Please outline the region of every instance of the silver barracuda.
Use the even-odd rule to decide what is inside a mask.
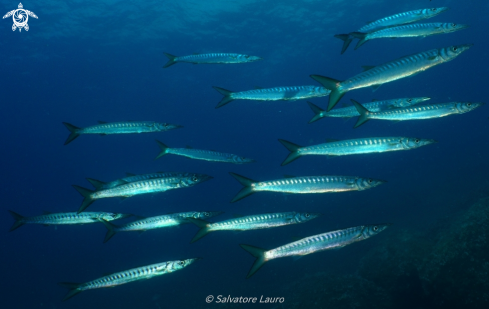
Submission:
[[[377,112],[383,110],[402,107],[406,107],[417,104],[431,99],[428,97],[419,97],[417,98],[403,98],[386,100],[369,102],[370,103],[361,104],[373,112]],[[345,104],[344,107],[331,110],[332,111],[327,112],[310,102],[307,102],[312,111],[315,113],[314,117],[308,122],[311,123],[316,121],[324,117],[328,117],[349,118],[359,116],[358,112],[354,106]]]
[[[14,230],[25,224],[40,224],[48,226],[49,225],[62,225],[83,224],[100,222],[101,219],[108,221],[115,220],[132,216],[131,214],[127,214],[104,212],[87,212],[79,214],[75,212],[54,213],[46,212],[42,215],[29,217],[25,217],[9,210],[9,212],[15,220],[15,221],[10,231]]]
[[[118,134],[125,134],[146,133],[161,132],[179,128],[183,126],[171,124],[149,121],[139,121],[117,122],[113,122],[111,123],[99,121],[98,125],[91,126],[83,128],[79,128],[68,123],[62,122],[71,133],[63,145],[67,145],[79,136],[83,134],[95,134],[99,135]]]
[[[461,114],[469,112],[485,104],[480,102],[475,103],[469,102],[455,102],[423,105],[419,105],[411,107],[388,110],[377,112],[371,112],[365,108],[359,103],[354,100],[351,100],[354,105],[357,109],[360,115],[354,127],[355,128],[360,126],[369,120],[374,119],[395,121],[418,120],[437,118],[443,117],[456,114]]]
[[[366,25],[358,29],[357,32],[370,33],[375,31],[381,29],[394,26],[398,26],[411,23],[422,20],[431,18],[436,16],[443,12],[447,11],[450,8],[444,7],[434,8],[415,10],[396,14],[383,18],[367,23]],[[350,32],[349,34],[341,34],[335,35],[335,37],[344,41],[341,53],[342,55],[344,53],[353,39],[353,37]]]
[[[113,188],[120,185],[138,181],[145,180],[160,178],[173,177],[183,176],[187,173],[177,172],[158,172],[154,173],[144,174],[138,175],[130,173],[126,173],[127,176],[110,182],[103,182],[99,180],[88,178],[87,179],[97,190]]]
[[[170,59],[162,68],[166,68],[178,62],[183,62],[195,64],[228,64],[247,63],[262,60],[262,58],[256,56],[252,56],[243,54],[229,53],[217,53],[197,54],[185,56],[176,56],[166,53],[163,54]]]
[[[316,218],[321,215],[318,213],[309,213],[287,212],[282,213],[271,213],[256,215],[246,216],[223,221],[212,223],[202,220],[191,218],[187,220],[198,226],[200,229],[194,237],[191,242],[192,243],[208,234],[209,232],[226,230],[237,231],[253,230],[277,227],[293,224],[303,223]]]
[[[170,261],[148,265],[119,272],[104,276],[89,282],[83,283],[60,282],[59,285],[69,289],[69,291],[63,300],[63,302],[83,291],[96,289],[113,287],[124,284],[140,280],[149,279],[162,275],[171,273],[182,269],[200,259],[201,258],[193,258],[189,259]]]
[[[311,86],[302,86],[280,87],[261,89],[247,90],[249,91],[233,92],[216,86],[212,87],[224,96],[215,108],[218,108],[223,106],[234,100],[251,100],[266,101],[289,100],[296,100],[327,96],[331,91],[323,87]]]
[[[244,186],[233,199],[231,203],[238,201],[254,193],[262,191],[279,192],[296,194],[319,193],[341,192],[350,191],[363,191],[377,186],[385,182],[385,181],[368,178],[364,178],[351,176],[314,176],[294,177],[260,182],[252,180],[234,173],[229,174]]]
[[[339,156],[359,154],[379,153],[384,152],[404,150],[410,150],[434,143],[437,141],[430,139],[426,139],[403,137],[373,137],[369,138],[364,138],[336,141],[338,140],[330,140],[329,142],[320,144],[303,147],[284,140],[279,139],[279,141],[291,152],[281,165],[283,166],[305,155]]]
[[[109,240],[118,232],[123,232],[134,231],[143,232],[147,230],[171,227],[189,223],[188,219],[192,218],[195,219],[207,219],[222,214],[222,211],[207,211],[199,212],[194,211],[190,212],[176,213],[145,218],[119,226],[106,221],[107,220],[100,220],[108,229],[104,240],[104,244]]]
[[[337,80],[327,77],[316,75],[311,75],[311,77],[320,83],[326,88],[331,90],[327,111],[331,110],[343,96],[346,93],[352,90],[368,87],[373,87],[375,90],[383,84],[414,75],[437,65],[453,60],[462,53],[470,48],[473,44],[466,44],[464,45],[452,46],[444,48],[435,49],[408,56],[403,57],[393,61],[388,62],[384,64],[372,67],[365,66],[365,71],[346,80],[342,81]]]
[[[302,256],[330,249],[338,249],[353,243],[367,239],[385,230],[390,224],[376,224],[374,225],[365,225],[329,232],[308,237],[302,239],[279,247],[274,249],[268,250],[248,245],[241,244],[240,246],[256,258],[246,278],[250,278],[257,271],[268,261],[279,258],[293,256]]]
[[[467,25],[451,23],[429,23],[425,24],[411,24],[394,27],[383,29],[368,33],[354,32],[349,35],[359,39],[357,44],[355,50],[371,39],[392,38],[421,37],[431,36],[432,35],[449,33],[468,28],[469,26]]]
[[[217,162],[221,162],[237,164],[253,163],[255,160],[228,153],[222,153],[214,151],[189,148],[171,148],[159,141],[156,141],[158,144],[161,150],[156,159],[157,159],[167,154],[172,154],[187,157],[187,158],[201,160]]]
[[[173,189],[184,188],[193,186],[197,184],[213,178],[209,175],[188,173],[181,176],[151,179],[147,180],[143,180],[121,185],[113,188],[94,191],[79,186],[73,185],[73,186],[84,198],[83,202],[78,211],[79,213],[85,210],[90,204],[99,199],[116,197],[127,198],[136,195],[162,192]]]

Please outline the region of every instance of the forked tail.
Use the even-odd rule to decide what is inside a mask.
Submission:
[[[297,151],[302,147],[296,144],[280,139],[278,141],[287,148],[290,152],[286,159],[282,162],[281,166],[283,166],[301,157],[301,154]]]
[[[195,242],[201,238],[207,235],[210,231],[208,227],[208,222],[204,220],[192,218],[187,218],[188,221],[194,224],[200,228],[199,230],[193,238],[190,243],[194,243]]]
[[[157,157],[156,156],[155,160],[163,156],[168,153],[168,151],[169,147],[165,145],[165,144],[157,140],[156,141],[159,146],[161,150]]]
[[[341,49],[341,54],[342,54],[346,51],[350,44],[353,39],[350,35],[351,34],[338,34],[333,36],[335,37],[342,40],[343,42],[342,51]]]
[[[65,122],[63,122],[63,123],[70,132],[71,132],[69,136],[66,140],[64,144],[65,145],[69,144],[71,142],[75,139],[81,134],[77,133],[79,132],[80,128],[77,127]]]
[[[85,210],[91,204],[95,201],[92,197],[92,193],[94,193],[94,191],[75,185],[71,185],[84,197],[84,201],[83,199],[82,204],[77,212],[78,214]]]
[[[59,285],[69,289],[69,291],[65,296],[63,299],[63,301],[65,301],[83,291],[83,290],[80,289],[80,285],[82,284],[76,283],[65,282],[61,282],[57,284]]]
[[[250,270],[247,275],[247,279],[251,277],[253,275],[263,266],[266,261],[267,263],[267,259],[265,259],[265,252],[268,250],[244,244],[240,244],[241,247],[249,253],[256,258],[256,259]]]
[[[354,37],[359,39],[359,40],[355,48],[356,51],[360,46],[361,46],[368,41],[367,37],[367,33],[357,32],[352,32],[350,35]]]
[[[24,217],[12,211],[8,210],[9,212],[15,220],[14,224],[12,226],[9,231],[10,232],[16,229],[25,224],[23,221]]]
[[[165,68],[166,68],[178,62],[175,59],[178,57],[167,53],[164,53],[165,56],[169,58],[169,61],[162,67]]]
[[[222,99],[215,108],[219,108],[229,103],[234,100],[232,97],[233,92],[225,89],[214,86],[212,87],[225,97],[222,98]]]
[[[310,102],[307,102],[309,106],[311,109],[315,114],[311,120],[307,123],[312,123],[324,117],[323,114],[324,110],[321,109],[321,108]]]
[[[253,183],[256,183],[256,181],[250,179],[234,173],[230,172],[229,174],[232,176],[239,182],[244,186],[238,193],[231,201],[231,203],[233,203],[242,199],[254,193],[252,186]]]
[[[352,99],[351,100],[351,101],[354,105],[360,115],[358,119],[356,124],[355,124],[354,128],[356,128],[360,126],[369,120],[369,115],[372,113],[369,111],[363,106],[358,102]]]
[[[100,219],[99,221],[104,224],[107,229],[107,232],[104,239],[103,243],[105,243],[113,237],[117,232],[117,230],[118,226],[103,219]]]
[[[332,91],[331,92],[329,96],[329,102],[328,106],[327,111],[328,112],[335,106],[344,95],[346,92],[339,89],[339,84],[340,86],[341,81],[337,80],[331,78],[318,75],[310,75],[310,77],[322,84],[322,86],[328,89]]]

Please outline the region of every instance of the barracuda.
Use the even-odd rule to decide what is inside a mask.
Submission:
[[[216,107],[217,108],[221,107],[231,102],[231,101],[240,99],[243,100],[274,101],[281,100],[296,100],[327,96],[331,91],[323,87],[311,86],[303,86],[281,87],[262,89],[257,89],[239,92],[233,92],[216,86],[212,87],[224,96],[223,98]]]
[[[431,139],[424,139],[404,137],[374,137],[370,138],[366,138],[345,140],[338,141],[332,140],[326,143],[303,147],[284,140],[279,139],[279,141],[291,152],[281,165],[283,166],[297,159],[302,156],[307,155],[339,156],[359,154],[379,153],[384,152],[415,149],[429,144],[436,143],[436,141]]]
[[[466,102],[455,102],[424,105],[420,105],[412,107],[394,109],[390,110],[382,111],[375,113],[371,112],[365,108],[359,103],[354,100],[351,100],[354,105],[357,109],[360,115],[357,122],[354,127],[355,128],[360,126],[371,119],[387,120],[394,121],[419,120],[437,118],[457,114],[461,114],[469,112],[485,104],[478,101],[478,103]]]
[[[175,177],[183,176],[187,173],[177,172],[158,172],[154,173],[138,175],[130,173],[126,173],[126,177],[110,182],[103,182],[99,180],[88,178],[87,179],[97,190],[113,188],[120,185],[138,181],[145,180],[160,178]]]
[[[15,220],[14,225],[10,228],[10,232],[16,229],[25,224],[59,225],[83,224],[100,222],[101,219],[108,221],[115,220],[132,216],[131,214],[127,214],[104,212],[87,212],[79,214],[75,212],[54,213],[46,212],[42,215],[29,217],[25,217],[18,214],[14,212],[9,210],[9,212]]]
[[[240,246],[256,258],[246,278],[249,278],[264,265],[264,263],[273,259],[292,256],[302,256],[321,251],[332,249],[338,249],[353,243],[364,240],[376,235],[392,224],[376,224],[374,225],[365,225],[329,232],[308,237],[302,239],[282,246],[271,250],[264,249],[248,245],[241,244]]]
[[[355,50],[371,39],[392,38],[419,37],[424,37],[439,34],[449,33],[468,28],[468,25],[461,25],[453,23],[430,23],[426,24],[412,24],[389,28],[383,29],[368,33],[354,32],[349,35],[359,39],[357,44]]]
[[[195,64],[227,64],[246,63],[258,61],[263,59],[259,57],[242,54],[230,53],[217,53],[197,54],[185,56],[176,56],[166,53],[163,54],[170,59],[162,68],[166,68],[178,62],[183,62]]]
[[[360,28],[357,32],[370,33],[377,30],[385,28],[394,26],[398,26],[411,23],[422,20],[431,18],[436,16],[450,9],[446,7],[437,8],[423,9],[405,12],[396,14],[377,20],[368,23],[364,26]],[[353,38],[350,32],[349,34],[341,34],[335,35],[335,37],[344,41],[341,53],[342,55],[344,53],[350,44]]]
[[[290,193],[295,194],[320,193],[340,192],[351,191],[363,191],[377,186],[385,182],[385,181],[368,178],[355,177],[349,176],[314,176],[294,177],[260,182],[252,180],[234,173],[229,174],[244,186],[233,199],[231,203],[238,201],[256,192],[264,191]]]
[[[434,49],[424,52],[408,56],[374,67],[365,67],[367,70],[344,81],[337,80],[327,77],[316,75],[311,75],[311,77],[320,83],[326,88],[331,90],[327,112],[331,110],[343,96],[346,93],[352,90],[368,87],[378,88],[380,85],[400,79],[414,75],[437,65],[453,60],[462,53],[470,48],[473,44],[466,44],[464,45],[452,46],[438,49]]]
[[[140,280],[148,279],[180,270],[200,259],[201,258],[193,258],[191,259],[179,260],[163,262],[135,268],[105,276],[85,283],[80,283],[60,282],[59,285],[70,289],[66,296],[64,297],[63,301],[65,301],[81,292],[88,290],[113,287],[124,284]]]
[[[199,212],[194,211],[190,212],[176,213],[146,218],[135,221],[119,226],[106,221],[107,220],[100,220],[108,229],[104,240],[104,244],[109,240],[118,232],[138,231],[143,232],[147,230],[178,226],[182,224],[190,223],[189,218],[200,219],[207,219],[222,214],[222,211],[209,211]]]
[[[431,99],[428,97],[420,97],[418,98],[403,98],[378,101],[363,104],[362,105],[373,112],[377,112],[383,110],[402,107],[406,107],[417,104]],[[307,102],[312,111],[315,113],[314,117],[308,122],[311,123],[316,121],[324,117],[328,117],[349,118],[359,116],[358,112],[354,106],[346,106],[341,108],[333,109],[329,113],[310,102]]]
[[[118,197],[127,198],[135,195],[153,193],[162,192],[173,189],[184,188],[193,186],[196,184],[212,179],[212,177],[204,174],[190,174],[190,173],[183,176],[162,178],[138,181],[118,186],[113,188],[94,191],[74,185],[73,186],[84,198],[81,206],[78,211],[78,213],[83,211],[92,203],[96,200],[105,198]]]
[[[161,132],[183,127],[179,125],[149,121],[112,122],[114,123],[110,123],[99,121],[98,125],[91,126],[83,128],[79,128],[68,123],[62,122],[71,133],[63,145],[67,145],[79,136],[83,134],[96,134],[100,135],[117,134],[127,134]]]
[[[293,224],[303,223],[316,218],[321,215],[318,213],[309,213],[287,212],[282,213],[271,213],[247,216],[223,221],[212,223],[202,220],[191,218],[187,220],[198,226],[200,229],[191,241],[192,243],[207,235],[209,232],[226,230],[239,231],[251,230],[278,227]]]
[[[155,159],[157,159],[167,154],[172,154],[187,157],[187,158],[201,160],[217,162],[221,162],[237,164],[253,163],[255,160],[243,157],[233,154],[216,152],[216,151],[205,150],[188,148],[171,148],[159,141],[156,141],[158,144],[161,150],[159,154]]]

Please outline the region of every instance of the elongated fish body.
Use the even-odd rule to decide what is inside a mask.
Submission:
[[[357,32],[369,33],[381,29],[394,26],[398,26],[402,25],[416,22],[422,20],[431,18],[436,16],[450,9],[446,7],[436,8],[422,9],[405,12],[396,14],[383,18],[367,23],[366,25],[358,29]],[[351,34],[339,34],[334,36],[344,41],[341,53],[342,54],[346,51],[353,38]]]
[[[432,35],[449,33],[468,28],[468,25],[461,25],[453,23],[428,23],[426,24],[411,24],[388,28],[377,30],[373,32],[367,33],[357,32],[351,33],[352,36],[360,39],[355,48],[355,50],[369,40],[375,39],[388,38],[422,37],[430,36]]]
[[[416,98],[403,98],[377,101],[361,104],[372,112],[377,112],[383,110],[402,107],[406,107],[418,104],[425,101],[430,100],[430,98],[426,97],[420,97]],[[359,114],[355,107],[356,106],[348,106],[334,109],[328,112],[322,109],[310,102],[307,103],[316,115],[308,122],[310,123],[314,122],[324,117],[328,117],[349,118],[359,116]]]
[[[212,87],[224,96],[220,103],[215,107],[218,108],[223,106],[234,100],[251,100],[266,101],[289,100],[295,100],[306,99],[327,96],[331,91],[323,87],[311,86],[293,86],[289,87],[280,87],[261,89],[247,90],[249,91],[234,92],[217,87]]]
[[[148,230],[177,226],[184,224],[190,223],[189,218],[196,219],[207,219],[222,214],[222,211],[209,211],[199,212],[194,211],[190,212],[176,213],[158,216],[150,217],[138,220],[119,226],[108,222],[104,220],[100,220],[107,228],[108,230],[104,240],[104,244],[118,232],[140,231],[141,232]]]
[[[107,288],[141,280],[148,279],[180,270],[198,260],[199,258],[170,261],[148,265],[115,273],[84,283],[75,283],[61,282],[59,285],[69,288],[70,290],[63,300],[64,301],[83,291],[102,288]]]
[[[359,241],[365,240],[376,235],[386,229],[391,224],[377,224],[375,225],[365,225],[329,232],[308,237],[302,239],[279,247],[274,249],[268,250],[263,249],[247,245],[239,245],[244,249],[257,258],[246,278],[251,277],[255,272],[261,268],[265,262],[274,259],[292,256],[302,256],[330,249],[338,249]]]
[[[344,81],[340,81],[317,75],[311,75],[311,77],[319,82],[325,87],[332,91],[329,98],[328,112],[332,109],[345,93],[353,90],[371,86],[375,88],[383,84],[414,75],[437,65],[453,60],[462,53],[470,48],[473,44],[467,44],[431,50],[424,52],[400,58],[396,60],[377,66],[371,68],[355,76]]]
[[[120,185],[138,181],[145,180],[161,178],[174,177],[185,176],[186,173],[178,172],[159,172],[155,173],[145,174],[138,175],[127,173],[128,176],[109,182],[104,182],[90,178],[86,178],[97,190],[113,188]]]
[[[243,54],[229,53],[216,53],[198,54],[183,56],[175,56],[170,54],[164,53],[170,60],[165,64],[164,69],[178,62],[183,62],[195,64],[228,64],[247,63],[262,60],[262,58],[256,56],[252,56]]]
[[[437,142],[430,139],[426,139],[403,137],[371,137],[373,138],[349,139],[351,140],[332,141],[325,143],[303,147],[284,140],[278,140],[291,152],[282,164],[282,166],[287,164],[302,156],[307,155],[340,156],[360,154],[365,154],[414,149]]]
[[[208,150],[195,149],[189,148],[171,148],[159,141],[156,141],[161,149],[160,154],[155,158],[157,159],[167,154],[172,154],[186,157],[192,159],[217,162],[221,162],[237,164],[242,164],[255,162],[255,160],[228,153],[224,153]]]
[[[235,202],[243,198],[256,192],[265,191],[297,194],[318,193],[326,193],[352,191],[363,191],[378,186],[386,181],[365,178],[348,176],[315,176],[295,177],[266,181],[260,182],[252,180],[234,173],[229,174],[239,181],[244,187],[233,199],[231,203]]]
[[[162,192],[173,189],[190,187],[196,184],[213,178],[212,177],[204,174],[191,174],[189,173],[181,176],[151,179],[138,181],[117,186],[113,188],[94,191],[83,188],[75,185],[73,186],[84,198],[81,206],[77,212],[80,213],[96,200],[105,198],[118,197],[122,197],[127,198],[136,195]]]
[[[361,125],[370,119],[374,119],[395,121],[418,120],[437,118],[443,117],[456,114],[461,114],[469,112],[485,104],[480,102],[475,103],[469,102],[455,102],[423,105],[419,105],[411,107],[388,110],[382,111],[375,113],[369,111],[356,101],[351,100],[361,115],[355,125],[355,128]]]
[[[303,223],[318,217],[320,213],[309,213],[287,212],[282,213],[271,213],[247,216],[213,223],[211,223],[201,220],[190,218],[189,221],[197,225],[200,229],[191,242],[192,243],[203,237],[209,232],[226,230],[243,231],[248,230],[263,229],[283,226],[293,224]]]
[[[65,142],[65,146],[82,134],[96,134],[100,135],[115,134],[125,134],[146,133],[161,132],[179,128],[183,126],[171,124],[149,121],[140,121],[118,122],[107,123],[99,121],[98,125],[91,126],[83,128],[79,128],[68,123],[64,122],[63,123],[71,133]]]
[[[110,221],[128,217],[132,215],[127,214],[104,212],[87,212],[79,214],[75,212],[55,213],[51,213],[45,212],[45,214],[37,216],[27,217],[22,216],[12,211],[9,211],[12,216],[16,220],[10,230],[12,231],[25,224],[59,225],[65,225],[82,224],[95,223],[100,222],[101,219],[108,221]]]

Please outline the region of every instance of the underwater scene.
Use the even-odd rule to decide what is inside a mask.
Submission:
[[[0,241],[2,271],[0,308],[272,308],[405,309],[487,308],[489,301],[489,165],[488,118],[489,42],[485,39],[489,23],[489,2],[481,0],[219,0],[141,1],[99,0],[55,0],[20,2],[0,0],[3,18],[0,25],[1,116]]]

